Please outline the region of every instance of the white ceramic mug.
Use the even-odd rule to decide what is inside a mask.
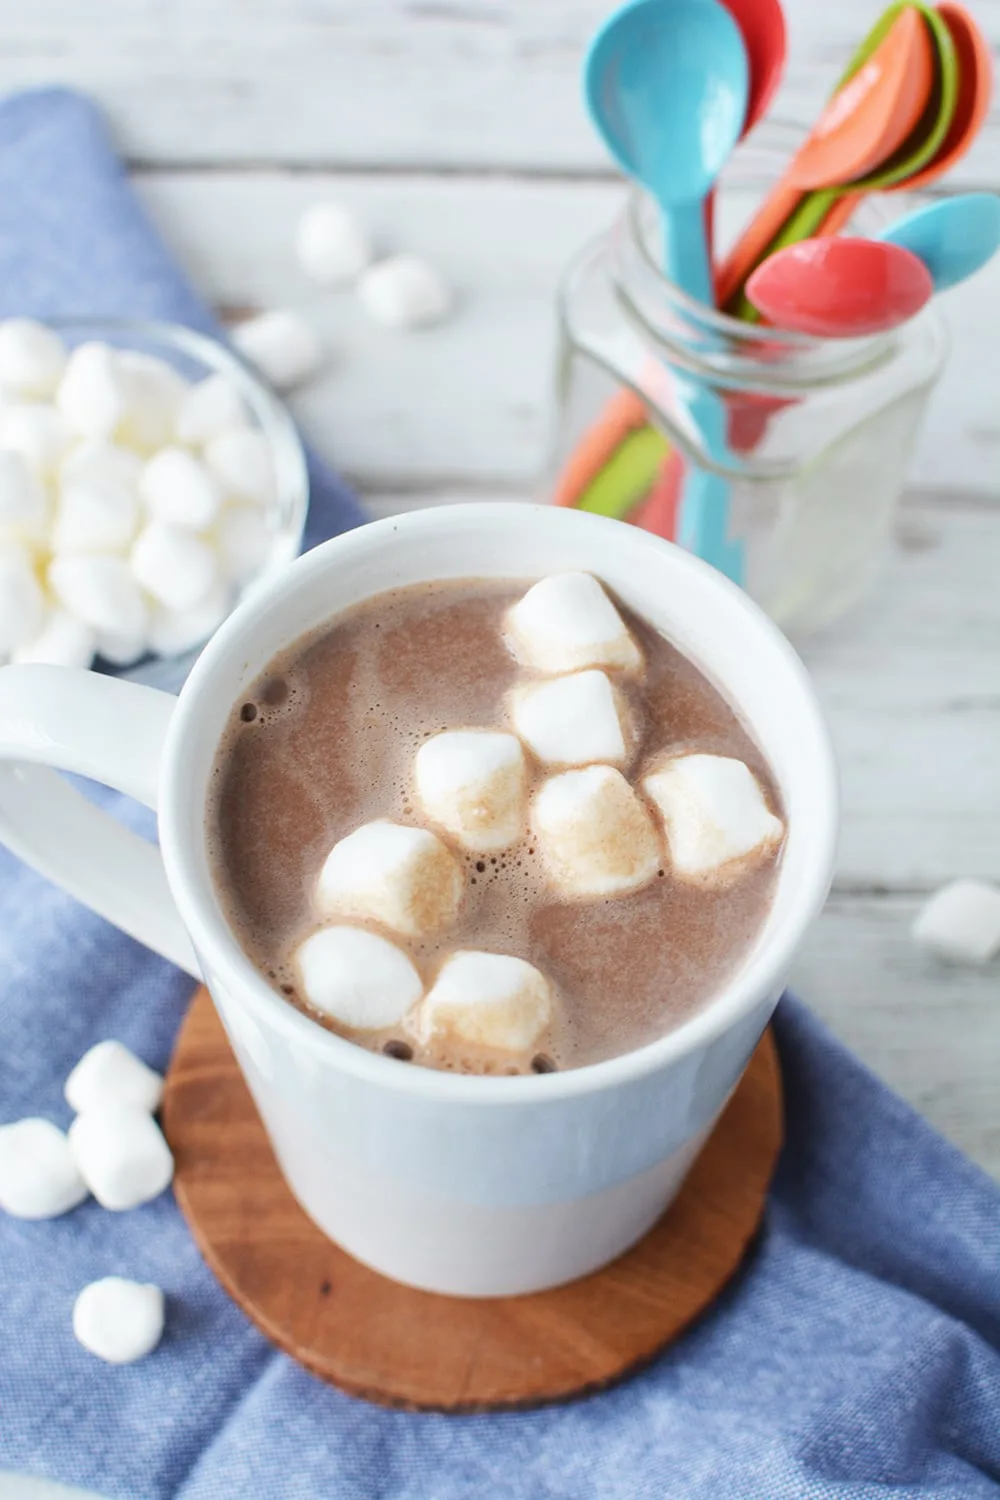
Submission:
[[[517,505],[470,504],[429,510],[363,526],[308,553],[237,610],[206,648],[178,699],[110,678],[55,667],[13,666],[0,669],[0,840],[104,916],[207,983],[292,1191],[320,1228],[356,1257],[399,1281],[454,1295],[511,1295],[565,1282],[602,1266],[640,1238],[667,1206],[739,1078],[777,1002],[792,955],[829,888],[835,840],[836,782],[827,734],[805,671],[785,639],[748,598],[708,566],[641,530],[573,510]],[[276,994],[245,956],[219,909],[206,850],[205,806],[214,757],[231,708],[277,652],[339,612],[387,589],[442,578],[493,577],[527,580],[570,568],[592,572],[690,656],[738,709],[774,770],[788,816],[788,833],[772,910],[736,975],[692,1018],[651,1045],[589,1067],[539,1076],[473,1078],[408,1066],[369,1052],[324,1030]],[[118,788],[158,810],[161,854],[87,802],[48,766],[76,771]]]

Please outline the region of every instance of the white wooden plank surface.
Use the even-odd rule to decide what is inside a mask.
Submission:
[[[610,6],[606,0],[263,0],[103,0],[98,11],[75,0],[1,0],[0,87],[64,80],[92,90],[106,103],[131,158],[166,163],[270,162],[371,167],[399,165],[607,172],[607,162],[579,106],[579,62],[587,39]],[[871,0],[787,0],[792,62],[775,113],[803,122],[814,120],[820,102],[880,8]],[[995,125],[955,180],[996,182],[1000,173]],[[975,13],[995,44],[1000,38],[1000,0],[977,0]]]
[[[331,173],[141,173],[138,184],[154,218],[196,281],[215,302],[241,307],[289,302],[309,312],[330,348],[329,372],[293,402],[323,452],[363,483],[405,488],[460,483],[533,484],[540,468],[552,382],[553,295],[561,270],[575,250],[611,222],[622,196],[617,185],[388,175],[356,178]],[[351,294],[316,291],[296,266],[291,246],[297,217],[308,203],[329,194],[353,203],[369,219],[382,251],[406,248],[422,252],[441,265],[458,290],[461,303],[453,320],[439,329],[405,336],[371,328]],[[939,299],[951,325],[954,346],[950,363],[932,404],[912,473],[918,484],[996,493],[1000,490],[1000,417],[995,378],[1000,340],[1000,257],[981,276]],[[730,226],[738,219],[746,199],[730,205]]]

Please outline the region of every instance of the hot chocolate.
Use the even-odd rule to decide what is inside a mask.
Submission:
[[[746,957],[770,909],[784,830],[774,777],[734,710],[691,661],[584,574],[562,574],[535,584],[478,580],[438,582],[381,595],[330,622],[282,653],[236,705],[217,757],[209,819],[217,889],[229,921],[252,962],[280,993],[323,1025],[390,1057],[461,1071],[503,1074],[579,1067],[640,1047],[672,1029],[707,1003]]]

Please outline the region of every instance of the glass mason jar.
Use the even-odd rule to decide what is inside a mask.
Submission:
[[[684,497],[693,473],[717,476],[713,494],[722,496],[731,573],[787,632],[800,633],[829,623],[870,589],[889,541],[893,516],[927,398],[943,367],[948,343],[934,304],[894,331],[862,338],[833,340],[786,333],[728,316],[689,297],[659,271],[657,207],[642,192],[632,192],[612,229],[577,255],[564,273],[558,296],[559,336],[555,426],[546,498],[619,517],[673,539],[694,538]],[[720,184],[715,207],[716,223],[739,226],[774,181],[795,143],[785,151],[745,146]],[[864,200],[854,217],[854,233],[870,232],[886,219],[877,201]]]

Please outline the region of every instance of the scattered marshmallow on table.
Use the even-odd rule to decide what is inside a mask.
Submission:
[[[223,496],[218,479],[200,460],[184,448],[167,445],[154,454],[145,465],[138,479],[138,493],[151,517],[195,531],[200,531],[212,526],[219,512]]]
[[[544,674],[560,674],[588,668],[618,669],[635,674],[643,667],[640,650],[598,580],[586,573],[569,572],[547,576],[531,587],[507,613],[505,623],[507,641],[519,664]]]
[[[510,846],[524,833],[525,824],[526,768],[522,747],[515,735],[499,731],[468,729],[442,732],[425,741],[415,756],[415,791],[425,813],[467,850],[478,853],[494,853]]]
[[[34,1220],[51,1218],[67,1212],[87,1197],[88,1189],[75,1161],[66,1135],[55,1125],[46,1119],[30,1117],[0,1127],[0,1207],[14,1217]]]
[[[132,548],[130,558],[132,571],[136,580],[155,600],[173,610],[186,610],[195,606],[207,597],[218,580],[218,560],[211,546],[188,530],[159,520],[153,520],[141,531]]]
[[[516,732],[536,757],[545,764],[574,766],[601,761],[622,767],[628,757],[630,736],[626,709],[612,683],[603,671],[590,669],[584,671],[515,688],[510,695],[511,719]]]
[[[768,808],[759,784],[747,765],[736,759],[707,754],[690,754],[669,759],[643,779],[643,789],[662,816],[674,874],[682,877],[699,877],[718,870],[733,861],[753,852],[771,849],[783,837],[784,825]]]
[[[386,327],[397,329],[414,328],[442,320],[453,303],[450,289],[439,272],[423,259],[413,254],[400,254],[372,265],[360,277],[357,284],[357,294],[365,310],[374,321]]]
[[[324,916],[374,920],[403,936],[418,937],[442,930],[454,922],[462,898],[463,880],[457,861],[437,836],[427,830],[379,820],[363,825],[336,843],[324,862],[316,887],[316,905]]]
[[[159,1287],[112,1276],[88,1284],[79,1292],[73,1307],[72,1321],[74,1336],[89,1352],[108,1363],[123,1364],[135,1362],[150,1353],[159,1342],[164,1328],[165,1308],[164,1294]]]
[[[24,664],[31,663],[83,668],[89,667],[96,651],[96,635],[92,628],[66,610],[57,607],[48,610],[43,627],[32,639],[12,653],[12,662]]]
[[[651,817],[620,770],[602,765],[564,772],[545,781],[533,797],[530,810],[531,827],[550,878],[563,895],[575,898],[596,898],[623,895],[640,888],[656,876],[663,859]]]
[[[184,444],[202,444],[228,430],[246,427],[248,423],[246,407],[242,397],[232,381],[223,373],[214,373],[188,388],[180,400],[176,413],[175,436]]]
[[[65,1098],[73,1110],[78,1113],[98,1108],[128,1106],[152,1113],[159,1107],[163,1091],[163,1077],[144,1063],[119,1041],[109,1039],[96,1044],[87,1051],[69,1074],[64,1087]]]
[[[323,359],[323,349],[315,330],[297,313],[288,309],[274,309],[249,319],[237,325],[231,332],[232,343],[248,362],[272,385],[280,390],[289,390],[310,378],[319,368]]]
[[[138,1206],[158,1196],[169,1184],[173,1175],[173,1158],[160,1129],[149,1113],[136,1107],[119,1104],[85,1111],[77,1115],[68,1132],[69,1144],[79,1171],[93,1195],[104,1208],[114,1211],[124,1211]]]
[[[206,462],[218,480],[228,498],[264,505],[272,500],[276,492],[276,479],[272,452],[269,443],[261,432],[251,429],[239,430],[225,430],[206,443],[204,453]]]
[[[408,956],[386,938],[361,929],[340,925],[321,928],[308,937],[297,949],[295,961],[303,996],[310,1005],[346,1026],[360,1030],[377,1030],[396,1025],[422,996],[424,984]]]
[[[918,945],[939,957],[953,962],[979,965],[987,963],[1000,952],[1000,888],[980,880],[966,878],[954,881],[939,889],[922,908],[913,925],[913,936]]]
[[[423,1042],[437,1036],[456,1037],[471,1044],[516,1052],[532,1047],[550,1022],[552,1007],[550,987],[544,975],[530,963],[517,957],[461,949],[448,957],[417,1012],[417,1030]]]
[[[57,334],[42,324],[27,318],[11,318],[0,323],[0,388],[30,398],[45,398],[52,394],[62,374],[67,359],[65,347]]]
[[[310,277],[323,285],[340,285],[354,280],[372,259],[371,243],[366,228],[357,214],[343,203],[322,200],[305,209],[299,220],[295,241],[296,255],[301,266]]]
[[[0,658],[5,657],[34,640],[43,628],[45,619],[45,599],[29,553],[26,548],[17,543],[0,541]]]

